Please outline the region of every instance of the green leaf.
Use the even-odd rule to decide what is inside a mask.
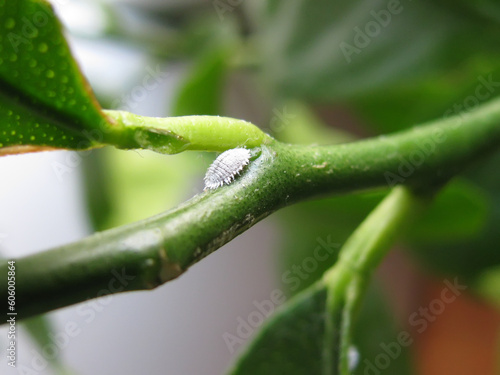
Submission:
[[[373,283],[369,288],[360,307],[359,315],[353,328],[352,336],[353,348],[355,348],[359,356],[359,360],[357,365],[353,372],[354,375],[365,375],[371,372],[377,372],[369,369],[383,370],[380,374],[387,374],[402,375],[413,374],[410,352],[411,346],[414,341],[410,334],[397,324],[394,311],[392,311],[377,283]],[[390,363],[387,368],[382,369],[378,361],[384,366],[386,362],[381,362],[388,357],[387,351],[387,347],[391,348]]]
[[[108,163],[107,153],[109,150],[108,148],[95,150],[82,160],[83,185],[86,202],[85,206],[94,231],[101,231],[109,227],[108,223],[111,215],[113,215],[115,189],[117,188],[112,182],[110,176],[111,169]]]
[[[222,97],[224,86],[224,79],[227,67],[227,60],[230,50],[226,47],[215,49],[209,51],[203,55],[192,69],[177,96],[175,104],[172,112],[174,116],[180,116],[196,114],[209,115],[217,115],[222,113]]]
[[[22,323],[22,327],[26,329],[31,337],[39,347],[41,352],[42,352],[50,347],[55,347],[54,343],[55,331],[49,319],[46,315],[41,315],[39,316],[24,320]],[[48,361],[54,370],[56,375],[66,375],[77,374],[72,370],[71,370],[64,364],[58,350],[57,355],[44,356]],[[72,324],[77,325],[73,322],[67,323],[66,327]]]
[[[394,239],[401,230],[420,209],[423,201],[416,199],[407,189],[399,187],[394,189],[361,224],[345,243],[334,266],[329,269],[321,279],[294,297],[272,316],[232,370],[231,374],[237,375],[248,374],[272,374],[279,372],[299,375],[308,373],[329,375],[342,374],[350,374],[354,366],[349,354],[353,341],[354,321],[371,274],[382,258],[390,248]]]
[[[229,19],[221,23],[218,19],[206,18],[195,18],[187,30],[192,40],[192,47],[196,52],[194,64],[189,70],[174,101],[172,113],[175,116],[183,116],[196,114],[207,115],[219,115],[223,114],[224,85],[230,62],[236,50],[239,43],[237,39],[239,32],[233,19]]]
[[[481,234],[483,228],[486,223],[488,214],[488,196],[474,185],[464,179],[456,179],[448,184],[435,198],[432,204],[426,212],[412,227],[408,232],[407,239],[415,244],[429,244],[446,243],[451,240],[456,241],[462,241],[474,238]]]
[[[477,0],[473,2],[466,0],[440,0],[440,2],[449,6],[450,8],[459,10],[468,14],[473,13],[480,19],[483,19],[487,21],[494,21],[500,23],[500,4],[495,0]]]
[[[288,291],[295,292],[302,290],[320,278],[323,273],[337,257],[338,250],[331,252],[327,260],[314,262],[314,271],[304,274],[299,270],[310,266],[307,260],[318,246],[337,246],[345,242],[349,235],[369,212],[377,205],[386,194],[386,191],[373,191],[334,197],[317,201],[304,202],[287,208],[277,213],[283,232],[288,234],[284,237],[280,257],[280,274]],[[408,230],[403,240],[415,246],[431,246],[434,250],[437,244],[447,244],[473,240],[482,234],[484,226],[488,219],[488,208],[489,196],[466,179],[457,179],[445,186],[434,199],[429,208]],[[455,261],[451,259],[446,264],[451,264]],[[433,257],[430,253],[431,257],[428,262],[432,263]]]
[[[439,118],[444,118],[454,115],[465,115],[478,105],[497,95],[498,79],[500,75],[500,59],[496,60],[479,56],[463,66],[459,66],[442,73],[438,76],[385,89],[381,92],[364,95],[353,100],[353,106],[358,114],[373,131],[382,134],[394,132],[424,122]]]
[[[316,101],[344,100],[369,94],[382,95],[387,89],[402,88],[421,82],[431,82],[450,70],[460,72],[480,56],[487,62],[494,62],[497,67],[500,61],[496,46],[500,42],[497,23],[480,20],[467,14],[431,1],[406,2],[398,1],[393,2],[362,0],[343,2],[295,0],[288,1],[275,0],[264,3],[257,19],[261,27],[258,41],[262,55],[265,81],[281,96],[305,98]]]
[[[270,138],[249,122],[225,118],[201,116],[155,119],[118,111],[102,111],[72,56],[62,33],[61,26],[49,4],[43,0],[22,0],[14,2],[0,0],[0,26],[6,31],[0,34],[0,115],[4,121],[0,124],[0,155],[5,154],[56,148],[85,149],[111,144],[123,149],[143,148],[162,153],[177,153],[188,149],[221,151],[238,146],[256,147]]]
[[[256,336],[244,351],[228,373],[235,375],[262,375],[284,373],[292,375],[316,374],[327,374],[322,359],[325,354],[325,334],[327,313],[326,308],[327,289],[321,281],[314,284],[291,299],[269,319],[263,325]],[[384,373],[401,375],[412,374],[408,347],[413,340],[408,333],[395,324],[393,314],[386,304],[378,288],[370,286],[355,323],[352,327],[352,334],[347,345],[347,363],[353,374],[362,375],[370,372],[367,368],[377,367],[377,358],[387,355],[383,348],[388,347],[397,352],[396,358],[391,358],[388,366],[384,369]],[[339,326],[333,330],[342,331]]]
[[[263,80],[278,97],[295,98],[322,103],[338,102],[345,107],[350,107],[368,128],[367,133],[386,134],[440,117],[466,112],[497,95],[500,70],[500,54],[496,47],[500,42],[500,26],[498,22],[498,7],[489,0],[477,2],[432,1],[379,1],[359,0],[333,3],[327,0],[311,2],[300,0],[285,1],[273,0],[265,3],[255,17],[259,25],[258,41],[263,63]],[[389,4],[393,5],[393,11],[389,11]],[[366,28],[372,30],[368,36]]]
[[[228,372],[234,375],[251,375],[255,374],[264,375],[280,373],[285,373],[290,375],[323,374],[321,360],[323,353],[323,340],[325,329],[326,286],[322,283],[318,282],[296,296],[285,305],[283,309],[279,310],[267,321],[251,344],[242,355],[233,369]]]
[[[497,152],[490,158],[477,165],[464,176],[468,181],[468,187],[460,192],[456,191],[455,205],[460,209],[464,209],[463,213],[454,212],[456,216],[462,218],[463,224],[459,220],[455,221],[454,228],[449,227],[448,236],[439,238],[439,242],[424,241],[412,242],[411,251],[429,270],[437,273],[451,275],[473,286],[485,271],[500,264],[500,253],[497,248],[500,241],[500,233],[498,229],[500,225],[500,180],[497,172],[500,165],[500,153]],[[449,201],[446,205],[441,207],[450,210],[450,214],[454,213],[453,202]],[[446,224],[442,229],[443,233],[447,232]],[[456,232],[463,229],[465,235]],[[446,213],[439,214],[444,220]],[[468,214],[472,218],[465,218]]]
[[[478,276],[474,285],[474,288],[480,296],[493,303],[500,309],[500,265],[499,265],[485,269],[479,276]]]
[[[88,85],[72,57],[67,43],[62,33],[61,26],[50,5],[46,1],[26,0],[12,1],[0,0],[0,26],[3,30],[0,34],[0,116],[2,120],[0,125],[0,154],[12,153],[47,148],[61,148],[84,149],[99,145],[99,141],[103,139],[103,132],[111,126],[102,112]]]

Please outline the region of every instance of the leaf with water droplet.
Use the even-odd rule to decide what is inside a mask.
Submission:
[[[240,146],[255,147],[268,140],[268,136],[253,125],[244,121],[215,117],[200,116],[168,118],[163,121],[115,111],[103,111],[94,96],[71,54],[67,43],[62,33],[62,28],[49,3],[43,0],[22,0],[14,1],[0,0],[0,119],[0,155],[59,148],[82,150],[110,144],[122,149],[143,148],[162,153],[177,153],[188,149],[221,151]]]
[[[51,7],[47,2],[23,0],[13,2],[1,0],[0,5],[0,46],[0,115],[2,119],[0,126],[0,154],[14,153],[46,148],[59,148],[84,149],[98,145],[103,140],[105,131],[109,132],[113,125],[102,112],[88,85],[72,57],[66,41],[61,31],[61,26]]]

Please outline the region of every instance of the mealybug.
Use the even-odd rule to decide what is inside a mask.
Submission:
[[[215,189],[224,185],[225,184],[230,184],[249,162],[251,156],[250,151],[244,148],[234,148],[226,151],[219,155],[213,163],[212,163],[208,169],[204,179],[205,185],[205,190],[210,189]]]

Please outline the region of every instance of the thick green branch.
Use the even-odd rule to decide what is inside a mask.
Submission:
[[[176,209],[144,221],[96,234],[82,241],[17,260],[17,308],[21,318],[65,306],[108,293],[152,288],[178,276],[190,266],[226,243],[274,211],[288,204],[326,193],[335,193],[391,185],[393,181],[419,187],[441,182],[457,173],[467,164],[492,151],[500,145],[500,100],[495,100],[473,112],[396,134],[348,144],[324,147],[312,147],[285,145],[274,141],[261,146],[259,156],[251,162],[242,175],[231,185],[200,194]],[[1,295],[7,301],[7,283],[0,283]],[[7,265],[1,264],[0,275],[6,275]]]

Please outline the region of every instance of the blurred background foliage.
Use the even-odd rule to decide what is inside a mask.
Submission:
[[[209,114],[242,118],[253,122],[283,142],[313,144],[333,144],[397,131],[452,114],[461,114],[499,94],[500,65],[500,6],[495,0],[467,1],[396,1],[395,12],[390,12],[386,1],[271,0],[265,1],[149,1],[91,2],[91,6],[100,16],[100,28],[93,30],[84,25],[67,25],[74,36],[91,40],[98,39],[122,45],[144,56],[153,65],[160,64],[166,72],[182,68],[183,74],[176,93],[159,112],[163,115]],[[453,180],[440,192],[428,213],[410,230],[403,247],[425,272],[441,277],[458,277],[474,293],[500,305],[500,180],[500,156],[499,152]],[[88,205],[96,231],[141,219],[163,211],[201,191],[201,180],[205,169],[215,155],[191,153],[166,158],[147,152],[122,152],[105,148],[85,159]],[[339,246],[385,195],[387,188],[301,203],[285,209],[274,216],[284,232],[278,275],[282,274],[311,254],[311,245],[330,236]],[[362,310],[355,340],[363,357],[373,358],[379,349],[376,344],[390,338],[380,336],[394,331],[391,312],[375,287]],[[103,107],[132,109],[130,104],[113,100],[122,93],[100,88],[98,84],[93,87]],[[390,373],[401,374],[411,373],[406,354],[391,364]],[[322,263],[293,293],[310,285],[335,261]],[[121,78],[131,90],[142,82],[143,74],[134,74]],[[347,55],[339,46],[346,42],[357,51]]]

